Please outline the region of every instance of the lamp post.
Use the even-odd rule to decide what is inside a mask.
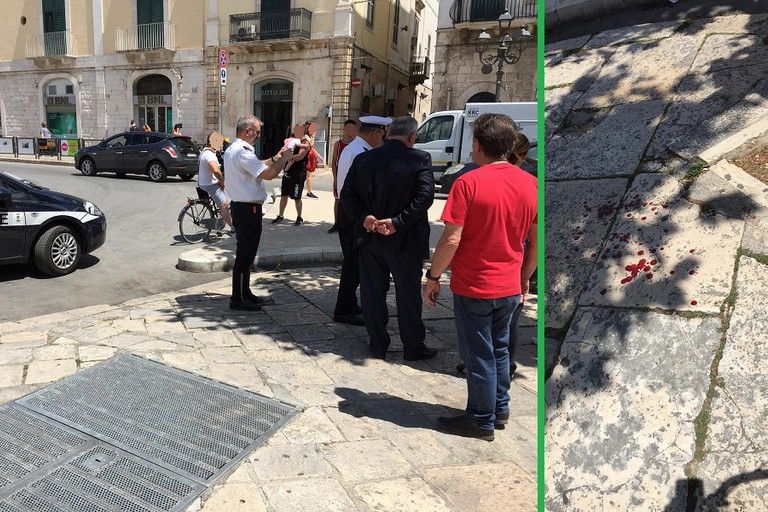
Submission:
[[[491,74],[494,64],[498,64],[496,83],[495,99],[497,102],[501,101],[500,95],[504,73],[503,67],[505,62],[511,65],[517,63],[521,57],[522,52],[526,49],[531,39],[531,34],[525,27],[521,27],[519,34],[514,36],[509,35],[511,24],[514,19],[507,10],[499,16],[498,20],[500,37],[499,44],[495,54],[489,50],[491,35],[484,29],[476,40],[476,50],[483,65],[481,69],[484,74]]]

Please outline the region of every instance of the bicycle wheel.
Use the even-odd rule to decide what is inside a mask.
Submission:
[[[206,240],[210,234],[215,222],[214,215],[209,206],[204,202],[199,200],[184,207],[180,212],[178,220],[180,233],[183,239],[189,243],[200,243]]]

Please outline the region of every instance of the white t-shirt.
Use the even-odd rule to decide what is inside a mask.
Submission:
[[[209,148],[206,148],[201,152],[199,157],[198,180],[198,185],[203,186],[215,185],[219,182],[212,173],[209,163],[213,161],[218,169],[219,163],[214,151]]]
[[[344,149],[339,158],[337,169],[337,194],[340,195],[345,180],[349,170],[355,157],[361,153],[372,148],[364,139],[357,135]]]
[[[226,171],[227,193],[232,202],[263,202],[268,198],[264,181],[259,176],[267,167],[255,154],[254,147],[238,137],[227,149],[224,154],[224,167]]]

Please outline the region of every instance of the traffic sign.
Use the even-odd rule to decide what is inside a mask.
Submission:
[[[226,84],[227,72],[226,68],[221,68],[220,71],[220,81],[221,85],[225,85]]]
[[[353,88],[357,88],[361,86],[362,85],[362,81],[361,78],[357,77],[351,80],[351,85]]]
[[[226,94],[221,94],[220,101],[221,99],[221,103],[225,103],[226,101]]]
[[[228,63],[228,54],[226,50],[222,49],[219,53],[219,63],[222,68],[226,68],[226,67]]]

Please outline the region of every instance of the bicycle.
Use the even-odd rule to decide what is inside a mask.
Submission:
[[[178,217],[179,229],[182,238],[187,242],[192,244],[197,243],[201,243],[208,239],[212,231],[216,231],[219,236],[226,228],[226,224],[221,216],[218,207],[208,193],[199,187],[196,187],[198,198],[187,197],[187,203],[181,210]]]

